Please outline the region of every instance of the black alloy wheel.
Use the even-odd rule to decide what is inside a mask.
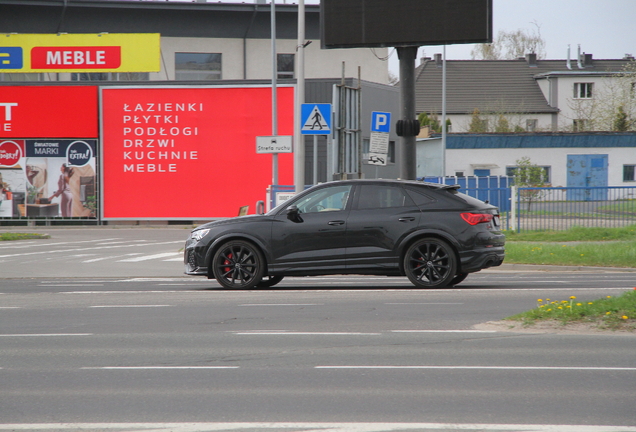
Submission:
[[[228,242],[220,247],[215,254],[212,262],[214,277],[224,287],[230,289],[250,289],[255,287],[261,282],[265,269],[265,262],[261,253],[254,245],[248,242],[238,240]]]
[[[283,280],[284,276],[266,276],[262,278],[262,280],[257,285],[257,287],[262,288],[266,288],[271,287],[277,284],[281,281]]]
[[[404,269],[407,276],[414,285],[419,288],[441,288],[449,285],[455,276],[456,272],[457,262],[454,252],[450,246],[444,241],[434,238],[424,238],[417,241],[409,247],[404,258]]]

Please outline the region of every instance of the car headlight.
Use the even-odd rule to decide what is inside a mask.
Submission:
[[[211,229],[202,229],[200,230],[199,230],[191,232],[190,237],[195,240],[198,241],[199,241],[204,237],[207,235],[210,230]]]

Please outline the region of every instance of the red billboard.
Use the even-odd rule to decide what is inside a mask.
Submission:
[[[248,205],[253,209],[257,201],[265,199],[266,189],[272,180],[272,155],[256,153],[256,137],[272,135],[272,114],[271,87],[223,87],[205,88],[163,87],[159,88],[101,88],[102,118],[102,218],[107,219],[186,219],[193,220],[237,216],[240,207]],[[293,135],[294,88],[280,86],[277,91],[279,135]],[[279,154],[279,184],[293,184],[293,154]]]
[[[92,138],[98,138],[98,91],[96,86],[0,86],[0,138],[71,138],[75,137]]]

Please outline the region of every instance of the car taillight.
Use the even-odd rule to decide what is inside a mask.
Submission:
[[[493,220],[493,214],[469,213],[461,213],[461,218],[471,225],[476,225],[482,223],[487,223]]]

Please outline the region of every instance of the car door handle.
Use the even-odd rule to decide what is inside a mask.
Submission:
[[[398,219],[401,222],[410,222],[415,220],[415,218],[413,217],[402,217]]]
[[[337,220],[335,221],[330,221],[329,220],[328,225],[333,226],[337,226],[342,225],[346,222],[342,220]]]

